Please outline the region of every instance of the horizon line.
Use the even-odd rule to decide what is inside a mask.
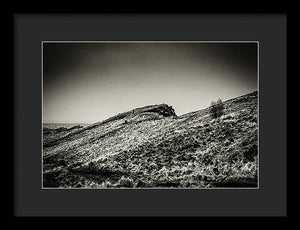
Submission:
[[[111,118],[109,117],[100,121],[75,121],[71,122],[57,121],[42,121],[42,124],[54,124],[52,123],[59,124],[63,124],[61,123],[70,124],[91,124],[104,121],[107,119]],[[233,99],[241,97],[251,93],[258,92],[258,88],[257,90],[252,91],[248,93],[244,94],[231,98],[228,99],[222,102],[224,103]],[[201,108],[198,110],[191,111],[183,114],[177,115],[180,116],[185,115],[190,113],[197,112],[203,110],[204,110],[210,107],[211,106],[206,106],[208,107]],[[157,105],[165,104],[169,106],[172,106],[165,103],[162,103],[158,104],[154,104]],[[141,108],[147,106],[155,106],[153,105],[144,105],[146,106],[138,107],[139,108]],[[124,112],[120,112],[122,113],[126,112],[125,110]],[[137,109],[136,108],[132,108],[135,109]],[[176,110],[175,111],[176,113]]]

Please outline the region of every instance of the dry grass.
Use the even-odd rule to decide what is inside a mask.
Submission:
[[[177,117],[173,115],[166,116],[161,112],[166,105],[155,107],[155,111],[150,107],[134,113],[126,113],[126,116],[120,115],[111,120],[56,136],[47,137],[55,144],[51,145],[44,145],[43,160],[43,177],[44,187],[87,187],[96,188],[143,187],[147,188],[152,187],[199,188],[214,187],[250,187],[257,186],[258,156],[257,94],[253,93],[225,102],[225,115],[215,119],[210,117],[207,109]]]

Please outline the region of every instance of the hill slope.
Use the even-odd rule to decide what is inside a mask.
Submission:
[[[59,129],[53,130],[45,129],[43,133],[43,187],[90,187],[94,188],[111,187],[140,187],[144,188],[159,187],[192,188],[223,187],[257,187],[258,157],[258,123],[257,90],[255,92],[239,97],[224,102],[225,110],[225,115],[213,120],[209,115],[208,108],[176,117],[173,108],[165,104],[143,107],[119,114],[104,121],[96,123],[86,127],[77,127],[66,129]]]

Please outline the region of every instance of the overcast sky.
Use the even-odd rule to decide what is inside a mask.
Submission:
[[[101,121],[119,113],[147,105],[164,103],[173,106],[177,115],[183,114],[208,107],[212,100],[222,99],[222,101],[257,90],[257,43],[43,43],[43,122],[52,122],[89,123]]]

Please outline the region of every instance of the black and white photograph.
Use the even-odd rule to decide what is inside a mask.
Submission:
[[[255,41],[42,41],[41,45],[42,111],[41,188],[46,189],[227,189],[259,189],[259,43]]]

